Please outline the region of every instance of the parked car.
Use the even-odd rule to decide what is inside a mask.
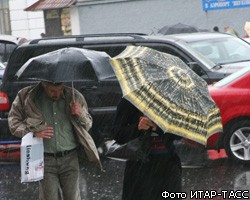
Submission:
[[[250,65],[249,43],[235,36],[229,35],[226,38],[226,34],[222,34],[216,35],[211,34],[208,38],[206,34],[196,37],[194,33],[192,36],[182,35],[184,36],[177,36],[177,38],[181,40],[186,42],[191,48],[196,50],[208,59],[214,63],[213,69],[217,69],[217,72],[225,73],[226,74],[230,74],[240,69]]]
[[[16,47],[26,41],[28,41],[24,38],[18,37],[10,35],[0,35],[0,62],[5,63],[7,62],[11,54]]]
[[[222,120],[223,125],[224,133],[220,139],[220,143],[221,147],[224,147],[227,153],[228,157],[236,161],[239,161],[243,163],[250,163],[250,67],[247,67],[233,74],[210,86],[209,87],[209,91],[212,97],[220,109]]]
[[[15,76],[19,68],[30,58],[65,47],[74,47],[85,48],[100,51],[104,51],[112,57],[117,55],[123,51],[127,45],[134,45],[147,46],[179,57],[193,70],[200,76],[210,84],[221,79],[244,66],[243,64],[250,64],[244,56],[244,60],[237,60],[238,67],[233,67],[226,65],[220,66],[207,58],[201,53],[195,49],[199,47],[198,42],[207,41],[223,41],[225,45],[223,49],[229,48],[228,52],[236,49],[236,44],[242,49],[249,52],[249,61],[250,59],[250,45],[240,39],[230,35],[219,33],[209,33],[202,32],[198,33],[171,35],[166,36],[156,35],[149,35],[130,33],[102,34],[84,35],[37,39],[26,42],[15,49],[12,54],[8,62],[3,79],[2,85],[0,89],[0,124],[1,128],[0,141],[20,142],[20,139],[15,137],[10,134],[7,121],[8,112],[13,101],[18,91],[24,87],[36,83],[35,81],[18,81]],[[81,81],[74,82],[74,86],[84,95],[88,103],[90,112],[94,119],[94,121],[91,133],[97,145],[101,145],[103,141],[110,137],[112,122],[117,105],[122,95],[119,85],[116,78],[100,81],[96,75],[92,74],[87,74],[88,78]],[[191,44],[196,41],[197,43],[194,49]],[[236,59],[233,64],[236,66]],[[233,48],[229,44],[234,44]]]

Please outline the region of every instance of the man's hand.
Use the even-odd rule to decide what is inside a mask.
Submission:
[[[157,128],[157,125],[148,118],[149,117],[144,116],[142,118],[141,116],[139,121],[138,128],[140,130],[147,130],[151,128],[154,132]]]
[[[46,129],[32,133],[36,136],[35,137],[45,138],[48,139],[52,138],[53,134],[53,127],[46,127]]]
[[[72,115],[81,116],[81,115],[83,111],[82,106],[78,103],[72,103],[71,108],[71,113]]]

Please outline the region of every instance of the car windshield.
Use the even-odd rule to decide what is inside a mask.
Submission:
[[[229,38],[220,38],[204,40],[200,41],[190,42],[189,44],[196,50],[216,64],[225,64],[241,62],[246,61],[250,61],[250,45],[246,42],[236,37],[231,37]]]
[[[193,48],[187,43],[181,40],[177,40],[179,41],[176,41],[179,45],[180,46],[185,49],[193,55],[198,58],[199,61],[208,68],[210,69],[214,67],[215,65],[215,63],[213,62],[205,56]]]
[[[231,83],[241,77],[247,73],[249,73],[250,69],[250,67],[245,67],[247,68],[244,68],[234,73],[219,81],[212,86],[217,87],[222,87]]]

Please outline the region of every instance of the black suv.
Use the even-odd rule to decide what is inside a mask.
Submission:
[[[233,53],[232,58],[236,57],[239,60],[239,54],[248,49],[250,56],[250,45],[238,38],[226,34],[214,33],[204,33],[184,34],[164,36],[153,36],[141,34],[126,33],[122,34],[103,34],[71,36],[65,37],[36,39],[23,44],[15,49],[10,58],[4,74],[3,81],[0,91],[0,145],[5,144],[19,142],[20,144],[20,139],[16,138],[9,133],[7,122],[7,118],[9,109],[18,91],[24,87],[37,82],[17,81],[15,75],[19,68],[29,59],[36,56],[65,47],[75,47],[84,48],[106,52],[112,57],[117,55],[123,51],[127,45],[136,45],[147,46],[179,57],[188,65],[200,76],[206,80],[209,84],[219,80],[231,73],[226,67],[226,63],[218,63],[212,62],[213,57],[218,57],[218,53],[214,46],[205,41],[214,41],[214,44],[218,44],[219,41],[235,41],[244,47],[242,51]],[[75,88],[82,92],[86,99],[89,106],[90,113],[92,114],[94,121],[93,127],[91,133],[98,147],[103,142],[104,138],[110,137],[110,132],[111,124],[118,102],[122,95],[119,85],[115,77],[105,80],[100,81],[95,74],[87,74],[82,81],[74,83]],[[235,46],[230,53],[234,52],[239,47]],[[216,52],[207,52],[212,50]],[[202,40],[201,44],[197,43]],[[210,57],[206,57],[207,53]],[[225,49],[223,54],[226,54]],[[238,65],[238,68],[243,67]],[[246,62],[238,61],[242,63]]]

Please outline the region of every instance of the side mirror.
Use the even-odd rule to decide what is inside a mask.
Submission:
[[[206,74],[204,70],[196,63],[198,62],[188,62],[187,64],[197,75],[201,76],[205,74]]]

